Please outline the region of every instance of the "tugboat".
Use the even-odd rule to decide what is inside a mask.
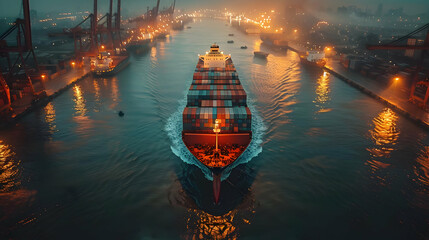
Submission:
[[[249,47],[245,46],[241,46],[241,49],[247,49]]]
[[[269,54],[261,51],[255,51],[254,54],[255,57],[265,58],[265,59],[267,58]]]
[[[240,82],[237,72],[230,55],[226,55],[219,51],[219,45],[213,44],[207,54],[200,56],[193,77],[193,81],[187,95],[187,104],[183,112],[183,123],[182,140],[194,157],[211,171],[213,176],[213,186],[214,200],[217,205],[219,201],[221,178],[223,170],[237,160],[249,145],[252,136],[251,125],[251,114],[250,110],[247,106],[247,96]]]
[[[300,54],[300,59],[302,64],[313,67],[322,68],[325,66],[326,62],[325,57],[325,53],[322,51],[308,51],[305,53]]]
[[[91,59],[91,71],[95,77],[103,77],[110,76],[115,74],[121,70],[129,64],[128,60],[130,56],[126,55],[111,55],[110,52],[104,51],[103,52],[99,52],[99,53],[96,58]]]
[[[229,40],[226,42],[230,44],[235,42],[232,40]]]

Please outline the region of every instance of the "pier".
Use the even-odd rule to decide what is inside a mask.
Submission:
[[[338,61],[334,59],[330,59],[327,64],[328,65],[321,68],[358,90],[383,104],[421,126],[429,130],[429,113],[409,101],[409,94],[408,96],[409,89],[404,89],[395,88],[395,86],[388,87],[382,83],[378,83],[376,80],[361,76],[357,73],[351,72],[344,69]],[[289,46],[288,49],[299,54],[303,51],[298,50],[299,47],[293,46]]]

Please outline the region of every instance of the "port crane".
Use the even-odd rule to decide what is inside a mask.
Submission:
[[[176,1],[176,0],[173,1],[173,2],[168,9],[164,9],[163,11],[160,11],[160,0],[157,0],[156,6],[155,6],[151,9],[148,8],[147,12],[143,15],[129,20],[128,22],[130,23],[134,23],[135,22],[139,24],[144,25],[151,24],[156,22],[158,16],[172,16],[174,12]]]
[[[6,70],[6,74],[0,77],[0,92],[7,96],[3,97],[7,106],[11,104],[10,88],[18,79],[25,82],[25,84],[29,87],[30,93],[34,96],[42,92],[43,90],[43,84],[42,84],[36,56],[33,50],[31,29],[30,14],[29,0],[22,0],[23,11],[24,19],[17,18],[10,28],[0,35],[0,57],[7,62],[6,67],[2,65],[2,71]],[[35,87],[33,81],[37,82],[39,80],[39,85]],[[14,35],[14,45],[9,45],[12,41]],[[9,36],[9,41],[6,40]]]
[[[429,23],[428,23],[413,31],[408,34],[397,39],[387,44],[379,45],[367,45],[367,50],[421,50],[421,51],[416,70],[412,78],[412,83],[410,93],[410,101],[417,103],[422,108],[426,109],[429,97],[429,80],[427,76],[426,79],[420,79],[419,74],[423,69],[425,58],[429,57]],[[426,36],[423,45],[406,45],[400,44],[408,39],[413,36],[426,30]],[[424,97],[418,96],[416,94],[416,90],[419,92],[424,92]],[[425,74],[428,76],[429,72]]]
[[[75,56],[78,60],[85,56],[95,56],[98,52],[99,43],[103,43],[103,35],[107,41],[106,46],[110,48],[121,48],[121,34],[120,36],[121,28],[121,0],[117,0],[117,12],[113,15],[113,0],[110,0],[109,5],[109,12],[104,15],[99,19],[97,17],[98,13],[97,8],[98,0],[94,0],[93,13],[90,14],[83,20],[74,27],[66,31],[72,32],[74,40]],[[91,23],[89,29],[82,28],[83,24],[87,22]]]

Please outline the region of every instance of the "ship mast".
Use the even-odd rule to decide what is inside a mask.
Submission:
[[[219,124],[222,122],[218,119],[216,119],[215,122],[215,126],[213,130],[215,132],[216,138],[216,148],[215,152],[217,153],[218,151],[218,134],[220,131]]]

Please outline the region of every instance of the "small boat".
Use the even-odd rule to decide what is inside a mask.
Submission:
[[[307,51],[307,52],[300,55],[300,57],[301,63],[302,63],[307,66],[315,67],[319,68],[323,68],[325,65],[326,64],[325,55],[323,51]]]
[[[106,52],[100,52],[96,58],[91,59],[91,71],[94,76],[99,77],[104,77],[111,76],[115,74],[124,68],[129,64],[129,58],[128,54],[118,55],[110,55],[110,53]]]
[[[235,42],[232,40],[229,40],[226,42],[230,44]]]
[[[187,26],[187,29],[191,29],[192,27],[191,26]]]
[[[228,34],[228,36],[234,36],[234,34]]]
[[[266,58],[267,58],[269,54],[261,51],[255,51],[254,54],[255,57]]]
[[[247,49],[249,47],[245,46],[241,46],[241,49]]]

